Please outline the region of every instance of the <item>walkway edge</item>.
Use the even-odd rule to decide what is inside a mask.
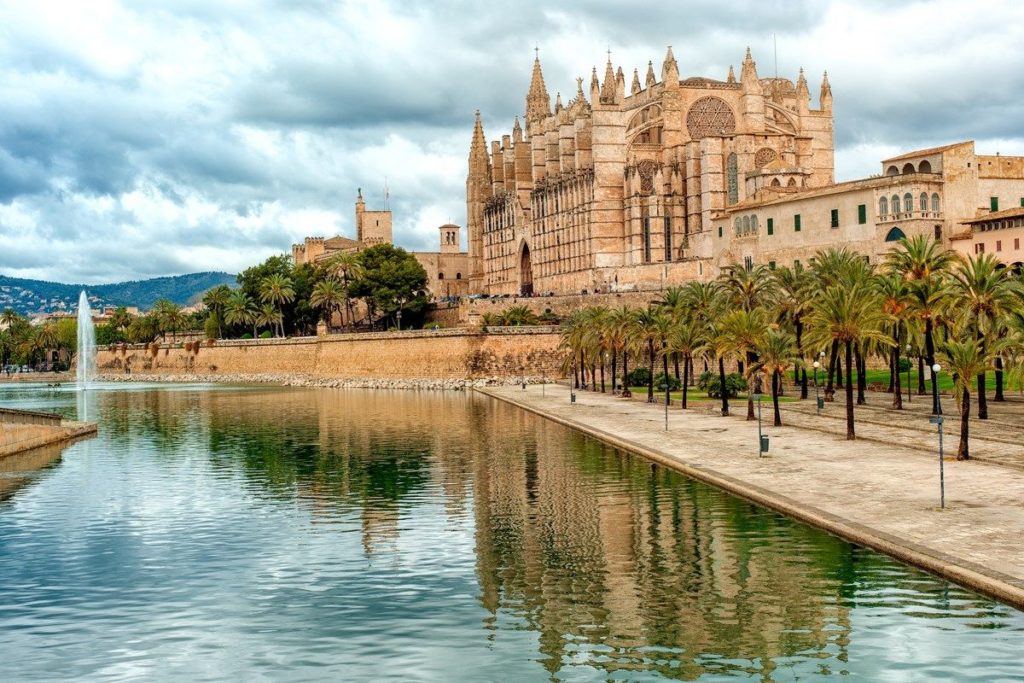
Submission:
[[[550,414],[525,403],[492,392],[485,388],[474,388],[477,392],[591,436],[611,446],[643,457],[764,507],[781,513],[851,542],[867,547],[945,579],[1018,608],[1024,610],[1024,582],[978,564],[965,561],[840,517],[762,487],[750,484],[706,467],[687,464],[667,453],[631,442],[584,423]]]

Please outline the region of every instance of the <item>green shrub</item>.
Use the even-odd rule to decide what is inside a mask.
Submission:
[[[204,324],[204,334],[207,339],[217,339],[220,335],[221,323],[219,318],[216,313],[212,313],[206,317]]]
[[[721,391],[719,373],[712,371],[708,371],[701,374],[697,382],[697,386],[704,391],[712,398],[721,398]],[[726,389],[728,398],[735,398],[741,391],[745,391],[747,388],[746,380],[738,373],[731,373],[726,375]]]
[[[910,371],[912,367],[912,363],[909,359],[900,357],[899,362],[899,372],[904,373]]]
[[[266,330],[261,333],[260,332],[259,338],[262,339],[267,339],[272,338],[273,334],[270,330]]]
[[[644,367],[637,367],[627,375],[627,382],[628,386],[646,386],[649,384],[650,374],[648,369]]]
[[[681,389],[681,381],[672,374],[670,373],[668,377],[669,391],[675,391]],[[654,383],[655,389],[663,390],[660,388],[666,381],[664,373],[659,372],[655,377]]]
[[[246,340],[250,340],[254,337],[249,333],[244,333],[241,337],[241,339]]]

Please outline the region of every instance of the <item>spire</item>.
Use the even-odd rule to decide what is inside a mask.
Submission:
[[[591,91],[591,103],[597,103],[600,96],[600,85],[596,69],[596,65],[592,68]]]
[[[727,83],[732,84],[736,84],[736,79],[733,67],[731,64],[729,67],[727,79]]]
[[[798,97],[804,97],[809,99],[809,91],[803,68],[799,68],[799,74],[797,84],[797,89]]]
[[[634,70],[633,78],[631,88],[631,93],[635,94],[639,93],[642,89],[640,82],[638,71],[639,70],[635,69]]]
[[[756,64],[753,60],[750,49],[748,46],[744,60],[741,67],[741,75],[740,80],[744,87],[744,90],[750,92],[760,92],[760,86],[756,68]]]
[[[616,102],[622,102],[625,98],[625,78],[621,66],[617,68],[616,75]]]
[[[678,65],[674,56],[671,46],[668,46],[666,55],[662,69],[662,80],[665,82],[666,86],[671,88],[678,87],[679,77]]]
[[[515,118],[513,130],[513,141],[517,143],[522,141],[523,137],[522,129],[518,115]]]
[[[487,144],[483,129],[480,111],[476,109],[474,128],[470,153],[471,159],[478,154],[482,154],[486,156],[487,152]]]
[[[526,116],[528,121],[536,120],[550,115],[550,99],[544,82],[538,50],[535,57],[530,87],[526,100]]]
[[[563,108],[560,92],[556,92],[555,113],[560,112]]]
[[[832,94],[828,78],[827,71],[825,71],[823,77],[820,94],[820,108],[824,111],[831,111],[832,105]]]
[[[615,91],[616,87],[615,76],[610,56],[611,53],[609,49],[604,78],[601,88],[601,99],[602,103],[614,103],[615,99]]]
[[[646,76],[645,85],[648,88],[656,84],[656,79],[652,61],[648,61],[648,68]]]

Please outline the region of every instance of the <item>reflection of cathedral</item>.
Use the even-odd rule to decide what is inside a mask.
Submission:
[[[731,67],[724,81],[698,77],[680,79],[678,65],[670,47],[658,75],[650,62],[644,80],[635,69],[631,81],[608,60],[602,82],[594,69],[587,95],[579,78],[576,95],[564,105],[559,93],[552,109],[538,57],[526,101],[525,129],[517,119],[511,134],[488,146],[478,114],[470,152],[467,197],[471,290],[495,293],[628,289],[699,277],[703,268],[690,237],[710,229],[712,213],[751,196],[762,187],[788,188],[794,191],[825,186],[833,182],[832,96],[827,77],[822,81],[818,111],[810,108],[809,86],[802,72],[796,83],[784,78],[760,78],[748,49],[737,80]]]

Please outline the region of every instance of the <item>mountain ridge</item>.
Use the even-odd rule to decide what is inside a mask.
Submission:
[[[22,315],[44,313],[68,312],[76,309],[80,291],[85,289],[93,308],[105,306],[136,306],[143,310],[150,308],[156,300],[166,298],[181,306],[193,303],[208,289],[221,284],[236,285],[236,276],[225,272],[207,271],[201,272],[97,285],[72,284],[12,277],[0,274],[0,310],[10,307]]]

